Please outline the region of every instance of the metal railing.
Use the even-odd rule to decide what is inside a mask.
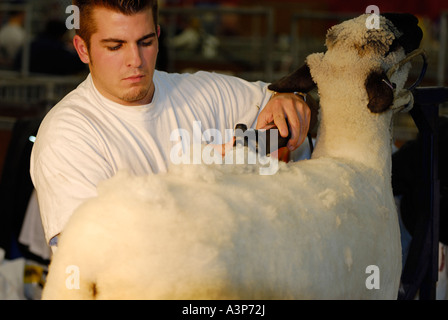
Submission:
[[[41,103],[54,103],[58,101],[77,86],[85,77],[73,76],[39,76],[19,77],[12,75],[8,76],[8,72],[0,72],[0,105],[4,104],[20,106],[21,104],[25,109],[26,106]]]

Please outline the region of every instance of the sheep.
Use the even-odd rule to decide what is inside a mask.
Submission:
[[[53,256],[43,294],[45,299],[397,299],[401,270],[401,250],[398,218],[391,187],[391,128],[393,109],[412,102],[410,96],[401,97],[410,66],[408,62],[388,79],[385,72],[420,45],[421,31],[413,15],[380,15],[380,29],[366,28],[366,14],[329,28],[326,39],[327,52],[310,54],[302,68],[272,84],[269,88],[276,91],[309,91],[317,86],[320,102],[319,123],[316,147],[310,160],[278,164],[278,171],[271,175],[259,175],[260,164],[229,165],[225,164],[172,165],[167,173],[144,176],[133,176],[125,172],[99,184],[97,197],[88,200],[76,210],[60,237],[58,249]],[[235,148],[225,157],[235,157]]]

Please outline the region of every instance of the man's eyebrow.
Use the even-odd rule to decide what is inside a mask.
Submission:
[[[109,42],[118,43],[124,43],[128,42],[125,40],[114,38],[107,38],[101,40],[101,43],[111,43]],[[137,42],[140,42],[150,38],[154,38],[156,35],[156,33],[154,32],[149,34],[148,34],[144,36],[137,40]]]
[[[136,41],[139,42],[143,41],[147,39],[156,37],[156,33],[154,32],[151,33],[144,36],[138,40]]]
[[[107,43],[111,42],[118,43],[125,43],[126,41],[124,40],[112,38],[106,38],[108,39],[103,39],[102,38],[101,43]]]

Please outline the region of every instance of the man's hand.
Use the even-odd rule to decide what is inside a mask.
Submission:
[[[311,115],[310,106],[300,97],[293,93],[276,93],[267,104],[258,117],[256,129],[268,129],[277,127],[282,137],[287,137],[289,133],[286,118],[288,119],[289,126],[291,130],[291,138],[288,142],[287,146],[290,151],[297,149],[306,139],[310,125]],[[224,145],[212,145],[215,150],[224,157],[226,153],[234,144],[235,138]],[[287,158],[289,154],[282,151],[276,150],[271,156],[279,157],[282,161]]]
[[[291,132],[291,137],[287,145],[288,149],[292,151],[298,148],[306,139],[310,124],[311,116],[311,112],[307,103],[299,96],[293,93],[275,93],[274,95],[261,112],[258,118],[256,129],[268,129],[273,127],[277,127],[281,136],[286,138],[288,135],[288,128],[286,120],[288,121]]]

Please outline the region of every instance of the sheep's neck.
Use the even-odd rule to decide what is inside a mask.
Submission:
[[[320,123],[318,131],[317,144],[313,154],[313,158],[328,157],[341,158],[362,163],[381,172],[386,177],[390,177],[391,167],[391,154],[392,150],[391,141],[391,113],[373,114],[365,107],[365,110],[358,111],[362,106],[351,108],[347,105],[343,107],[334,105],[334,102],[326,102],[321,100],[321,104],[326,107],[320,111]],[[352,110],[357,110],[358,114],[354,114]]]

